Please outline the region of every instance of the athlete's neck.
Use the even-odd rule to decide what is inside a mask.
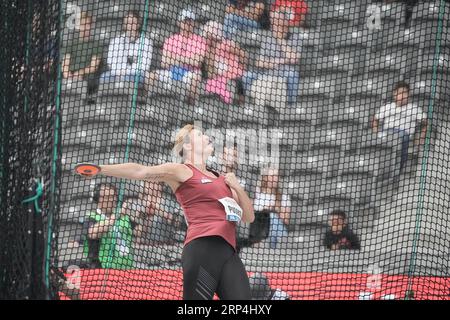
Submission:
[[[186,160],[185,163],[188,164],[189,164],[204,172],[207,171],[206,167],[206,163],[195,164],[190,161],[191,160]]]

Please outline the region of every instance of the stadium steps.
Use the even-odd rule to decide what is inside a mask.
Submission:
[[[341,152],[338,148],[330,148],[328,149],[318,149],[305,152],[299,152],[291,155],[290,162],[290,174],[300,174],[305,173],[320,174],[324,177],[332,177],[338,175],[338,168],[340,160]]]

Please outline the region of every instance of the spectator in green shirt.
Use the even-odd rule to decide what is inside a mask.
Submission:
[[[114,211],[117,205],[117,191],[115,185],[103,183],[96,186],[93,199],[97,204],[97,210],[88,213],[85,222],[85,233],[84,251],[89,261],[89,267],[96,268],[129,269],[134,265],[132,248],[133,230],[135,227],[132,200],[124,200],[119,216]]]
[[[92,32],[93,18],[86,12],[82,12],[80,19],[78,36],[66,43],[62,50],[63,58],[63,78],[74,81],[78,81],[83,80],[88,82],[88,92],[93,92],[97,87],[103,55],[103,46],[93,38],[91,30]]]

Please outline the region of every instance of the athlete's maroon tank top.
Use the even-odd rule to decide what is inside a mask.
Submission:
[[[218,199],[225,197],[232,197],[232,193],[230,188],[225,182],[223,174],[216,178],[213,178],[205,175],[193,165],[186,164],[193,172],[193,176],[181,184],[176,191],[175,195],[179,203],[183,209],[188,227],[184,245],[197,238],[214,235],[222,237],[236,250],[236,222],[231,222],[226,220],[226,213],[224,207]]]

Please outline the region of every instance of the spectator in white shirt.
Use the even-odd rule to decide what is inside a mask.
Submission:
[[[140,83],[144,83],[145,75],[150,68],[153,50],[153,44],[152,40],[142,35],[142,21],[137,11],[129,11],[123,21],[123,33],[111,41],[109,45],[107,60],[109,70],[102,75],[101,82],[130,81],[135,81],[136,77]]]
[[[424,143],[427,131],[427,116],[418,105],[409,102],[409,96],[410,88],[408,84],[404,82],[399,82],[395,87],[393,93],[393,98],[394,102],[388,104],[380,108],[374,116],[372,120],[372,128],[374,133],[378,133],[381,130],[386,132],[399,134],[402,140],[402,144],[400,170],[404,168],[407,160],[409,143],[410,139],[414,138],[417,125],[421,124],[421,129],[419,137],[416,139],[415,144],[420,145]]]
[[[282,194],[279,185],[279,175],[277,170],[273,168],[264,168],[257,186],[257,188],[254,199],[254,211],[258,213],[270,212],[270,218],[269,239],[271,248],[276,248],[279,241],[288,236],[287,225],[289,225],[291,204],[289,196],[285,194]]]

